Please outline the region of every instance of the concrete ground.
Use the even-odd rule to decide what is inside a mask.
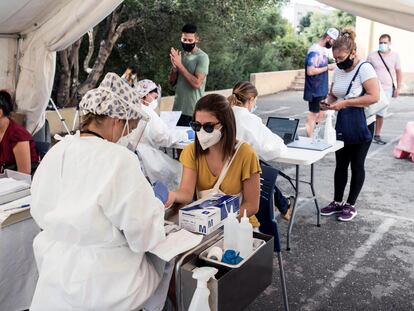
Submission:
[[[290,310],[414,310],[414,163],[393,158],[392,151],[407,122],[414,120],[414,97],[400,97],[392,103],[389,116],[385,119],[382,136],[388,143],[383,146],[372,144],[366,162],[366,180],[356,205],[358,215],[352,222],[346,223],[338,222],[334,216],[321,218],[321,227],[316,227],[316,215],[313,203],[305,199],[299,202],[296,219],[291,238],[291,251],[283,251]],[[267,116],[286,116],[300,118],[300,130],[303,134],[307,111],[307,104],[302,99],[302,92],[284,92],[276,95],[261,97],[258,102],[258,113],[266,123]],[[321,208],[333,200],[333,176],[335,164],[334,154],[330,154],[321,161],[316,164],[316,188]],[[246,309],[252,311],[283,310],[278,264],[275,256],[274,263],[274,276],[272,285]],[[277,218],[282,238],[282,245],[286,246],[287,221]],[[292,191],[288,184],[280,179],[280,186],[288,196]],[[284,166],[283,170],[293,177],[294,167]],[[303,169],[303,178],[309,178],[309,170]],[[301,190],[311,194],[304,184]]]

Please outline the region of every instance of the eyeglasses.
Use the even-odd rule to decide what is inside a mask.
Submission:
[[[214,122],[209,122],[202,124],[200,122],[196,121],[191,121],[190,123],[190,127],[196,132],[198,132],[203,128],[205,132],[210,133],[212,133],[214,129],[215,126],[221,122],[212,123]]]

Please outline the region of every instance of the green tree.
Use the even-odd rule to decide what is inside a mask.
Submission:
[[[356,18],[352,15],[348,13],[341,11],[336,10],[329,15],[325,15],[318,13],[313,13],[310,17],[310,25],[302,30],[300,34],[303,36],[305,41],[309,44],[314,42],[323,35],[328,28],[334,27],[340,30],[348,26],[355,26]]]
[[[309,12],[304,16],[302,17],[299,23],[298,28],[299,28],[298,31],[299,33],[303,32],[303,30],[311,25],[311,17],[313,13],[314,12]]]
[[[162,85],[164,95],[173,94],[174,90],[167,81],[167,76],[171,67],[169,53],[171,47],[180,48],[181,27],[188,22],[197,24],[201,40],[199,46],[210,56],[210,65],[206,88],[209,90],[231,88],[237,81],[248,80],[251,73],[256,72],[301,68],[306,48],[303,42],[294,32],[290,25],[280,16],[280,6],[285,0],[214,0],[210,1],[198,0],[126,0],[123,5],[124,9],[117,11],[117,26],[129,20],[140,21],[133,27],[123,30],[122,35],[116,38],[116,42],[112,42],[111,53],[104,63],[102,73],[111,71],[121,74],[128,65],[137,66],[139,78],[149,78]],[[105,42],[108,27],[113,21],[113,16],[110,16],[94,29],[94,37],[92,58],[97,58],[101,45]],[[71,51],[77,51],[77,57],[82,64],[88,53],[88,40],[79,40],[75,50],[70,47]],[[78,75],[80,83],[84,85],[83,92],[96,85],[98,79],[90,80],[90,74],[81,70]],[[57,69],[62,73],[62,66]]]

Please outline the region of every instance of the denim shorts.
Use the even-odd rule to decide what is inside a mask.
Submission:
[[[325,96],[321,96],[319,97],[314,97],[311,102],[310,100],[308,103],[309,103],[309,111],[313,113],[319,113],[320,111],[320,102],[326,98]]]

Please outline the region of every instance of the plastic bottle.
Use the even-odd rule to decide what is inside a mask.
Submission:
[[[207,287],[207,283],[211,277],[213,277],[219,271],[215,268],[209,267],[200,267],[194,269],[192,277],[197,280],[197,287],[191,301],[188,311],[210,311],[209,300],[210,291]]]
[[[231,207],[230,212],[229,211],[227,217],[224,221],[224,242],[223,249],[226,250],[230,249],[233,250],[237,250],[237,231],[239,223],[233,210],[233,207]]]
[[[333,116],[334,111],[327,111],[326,114],[326,119],[324,133],[324,140],[327,144],[331,144],[332,145],[335,143],[336,139],[336,131],[333,126],[332,122]]]
[[[313,132],[312,139],[312,143],[316,143],[320,141],[320,130],[321,130],[320,126],[318,122],[316,122]]]
[[[244,214],[240,222],[237,234],[237,249],[240,253],[240,255],[243,259],[248,257],[253,251],[253,228],[250,222],[249,223],[249,219],[246,215],[246,210],[244,210]]]

